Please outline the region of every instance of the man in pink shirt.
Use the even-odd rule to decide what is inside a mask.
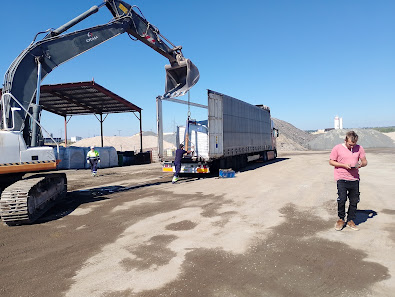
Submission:
[[[357,205],[360,199],[359,184],[360,177],[359,176],[359,168],[367,166],[367,161],[365,152],[362,146],[356,144],[358,140],[358,135],[353,131],[348,131],[345,138],[345,143],[336,145],[332,150],[330,156],[329,164],[335,167],[334,170],[334,177],[337,182],[338,198],[337,197],[338,205],[338,216],[339,218],[335,226],[335,230],[339,231],[343,229],[345,225],[354,230],[359,230],[354,222],[356,215]],[[347,225],[345,221],[345,205],[348,197],[349,201],[349,206],[347,216]]]

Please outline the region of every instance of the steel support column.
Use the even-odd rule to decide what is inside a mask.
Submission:
[[[64,122],[65,136],[65,147],[67,147],[67,116],[64,116]]]
[[[143,139],[142,124],[142,116],[141,111],[139,112],[140,116],[140,153],[144,152],[143,151]]]
[[[105,146],[103,144],[103,123],[102,114],[100,114],[100,123],[101,137],[101,147]]]
[[[157,108],[157,129],[158,149],[158,155],[160,160],[164,159],[163,158],[163,129],[162,110],[162,98],[163,97],[159,96],[156,98]]]
[[[95,116],[100,123],[100,129],[101,133],[100,131],[101,139],[101,147],[105,146],[104,145],[103,138],[103,123],[106,118],[107,118],[108,114],[104,117],[104,120],[103,118],[103,114],[100,114],[100,119],[98,118],[96,114],[95,115]]]
[[[64,116],[65,122],[64,120],[65,130],[65,147],[67,147],[67,125],[69,121],[70,121],[72,116],[70,116],[70,117],[67,121],[67,115]]]

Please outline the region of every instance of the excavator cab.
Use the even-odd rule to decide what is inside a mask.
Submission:
[[[188,59],[183,59],[183,60],[176,62],[171,65],[165,65],[166,75],[165,93],[164,97],[176,97],[180,96],[185,95],[187,91],[193,87],[198,81],[200,76],[199,72],[196,66]]]

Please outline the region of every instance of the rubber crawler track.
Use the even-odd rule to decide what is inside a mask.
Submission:
[[[16,225],[28,224],[32,223],[48,210],[58,200],[64,198],[67,192],[67,181],[65,173],[53,173],[55,174],[38,175],[32,176],[28,178],[17,181],[8,187],[1,193],[0,206],[0,214],[2,221],[11,226]]]

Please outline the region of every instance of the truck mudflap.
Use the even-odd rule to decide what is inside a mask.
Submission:
[[[205,173],[210,173],[210,168],[207,164],[197,163],[182,163],[180,173],[185,173],[198,174],[202,173],[207,174]],[[175,169],[174,162],[164,162],[162,167],[162,171],[165,172],[175,172]]]
[[[267,158],[268,160],[272,160],[276,158],[277,156],[276,151],[267,151]]]

